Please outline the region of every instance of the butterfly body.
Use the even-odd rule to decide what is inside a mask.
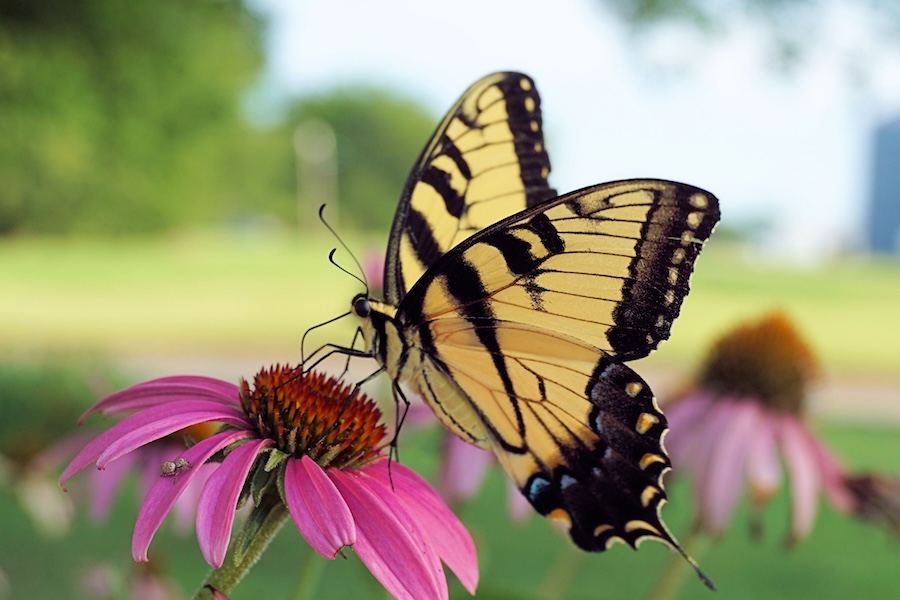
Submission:
[[[661,180],[628,180],[597,185],[558,197],[545,181],[550,167],[542,141],[539,99],[530,79],[518,73],[497,73],[478,82],[467,91],[441,123],[410,175],[392,228],[385,268],[385,301],[358,296],[351,303],[371,353],[396,384],[404,384],[424,399],[449,430],[471,444],[490,450],[538,512],[567,523],[573,542],[586,550],[603,551],[615,540],[635,545],[645,537],[659,539],[680,550],[658,515],[665,498],[661,478],[671,465],[661,443],[667,424],[648,385],[623,362],[645,356],[668,336],[686,293],[693,263],[719,218],[716,197],[693,186]]]

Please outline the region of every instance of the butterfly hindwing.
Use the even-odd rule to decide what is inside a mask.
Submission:
[[[567,463],[548,472],[535,471],[521,489],[539,513],[568,522],[571,539],[580,547],[589,551],[604,551],[613,541],[622,540],[635,547],[643,537],[655,537],[676,546],[661,519],[660,510],[666,499],[662,484],[663,474],[670,469],[670,462],[662,447],[661,438],[666,429],[666,422],[648,386],[633,370],[611,358],[603,357],[595,366],[585,391],[591,403],[589,423],[596,440],[593,447],[583,442],[565,448],[561,451]]]
[[[384,288],[387,302],[397,305],[418,279],[451,248],[474,233],[508,216],[555,196],[547,181],[550,165],[543,138],[539,96],[532,80],[521,73],[501,72],[487,76],[470,87],[450,110],[438,127],[413,168],[399,203],[390,235],[385,271]]]
[[[424,363],[419,380],[429,384],[417,389],[444,422],[466,441],[493,450],[506,471],[539,513],[567,523],[574,542],[586,550],[602,551],[615,539],[634,545],[643,537],[653,536],[675,545],[658,515],[665,498],[661,478],[670,465],[660,441],[667,425],[647,384],[627,366],[580,341],[536,327],[506,321],[481,326],[464,319],[440,319],[429,327],[433,346]],[[480,339],[479,328],[489,327],[503,352],[488,352]]]

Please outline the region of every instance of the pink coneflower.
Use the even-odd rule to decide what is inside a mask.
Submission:
[[[690,472],[697,499],[697,526],[704,532],[719,536],[729,523],[739,499],[747,488],[756,526],[758,513],[779,490],[786,472],[791,500],[790,542],[798,541],[811,532],[821,491],[836,510],[888,523],[896,530],[900,519],[900,491],[897,479],[871,475],[851,475],[803,421],[809,386],[819,371],[811,351],[784,314],[776,313],[754,323],[743,325],[724,335],[713,345],[693,385],[665,406],[670,429],[666,442],[675,472]]]
[[[215,466],[199,497],[196,524],[198,541],[205,560],[218,569],[207,582],[226,595],[250,567],[288,515],[311,547],[329,560],[350,545],[380,583],[397,598],[447,598],[448,591],[441,560],[454,571],[470,594],[477,585],[478,573],[473,542],[467,531],[426,482],[402,464],[389,465],[384,452],[385,430],[374,402],[327,376],[279,366],[258,372],[252,387],[242,380],[240,386],[210,378],[191,376],[169,377],[138,384],[101,401],[89,413],[135,412],[90,442],[61,474],[61,486],[76,472],[94,462],[100,470],[141,447],[183,428],[209,422],[223,425],[216,433],[169,458],[146,497],[136,522],[132,550],[135,560],[146,561],[149,543],[175,501],[206,463]],[[229,547],[236,508],[247,502],[254,505],[236,545]]]

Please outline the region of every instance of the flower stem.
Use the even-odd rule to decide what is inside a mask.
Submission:
[[[237,544],[231,544],[221,568],[212,570],[204,583],[194,596],[194,600],[208,600],[213,597],[210,587],[226,595],[231,592],[256,563],[287,519],[289,514],[284,504],[278,503],[271,507],[262,524],[253,537],[244,547],[243,559],[237,564],[234,558],[234,554],[237,549]]]
[[[694,567],[683,556],[673,551],[669,556],[668,560],[650,592],[648,598],[650,600],[671,600],[678,597],[679,592],[687,576],[694,571]],[[686,553],[698,560],[705,554],[710,545],[711,541],[708,537],[699,532],[693,532],[685,541],[682,546]]]
[[[304,562],[301,566],[295,588],[292,596],[292,600],[308,600],[314,598],[315,596],[319,581],[324,570],[325,560],[315,552],[309,551]]]

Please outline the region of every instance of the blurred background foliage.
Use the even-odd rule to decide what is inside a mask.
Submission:
[[[98,3],[90,0],[1,0],[0,5],[0,225],[0,235],[31,234],[152,234],[176,229],[245,221],[261,215],[296,223],[296,170],[292,137],[297,124],[313,116],[328,121],[338,138],[341,200],[350,223],[366,227],[386,227],[406,174],[433,125],[435,117],[414,103],[382,90],[348,89],[321,96],[288,100],[284,119],[273,128],[255,128],[242,116],[242,97],[255,82],[262,65],[262,22],[240,2],[113,0]]]
[[[254,161],[254,151],[275,151],[240,117],[238,100],[261,65],[260,25],[238,2],[66,1],[3,1],[2,6],[0,62],[0,180],[0,233],[151,233],[241,210],[248,195],[273,200],[265,183],[266,160]]]
[[[319,120],[332,128],[336,144],[338,185],[337,192],[345,222],[358,228],[386,231],[391,224],[397,201],[411,167],[436,124],[436,117],[419,104],[392,91],[358,87],[339,89],[324,95],[318,95],[297,100],[287,109],[286,124],[295,128],[310,120]],[[319,203],[312,199],[300,198],[299,201],[317,208]],[[293,185],[292,178],[285,178]]]

